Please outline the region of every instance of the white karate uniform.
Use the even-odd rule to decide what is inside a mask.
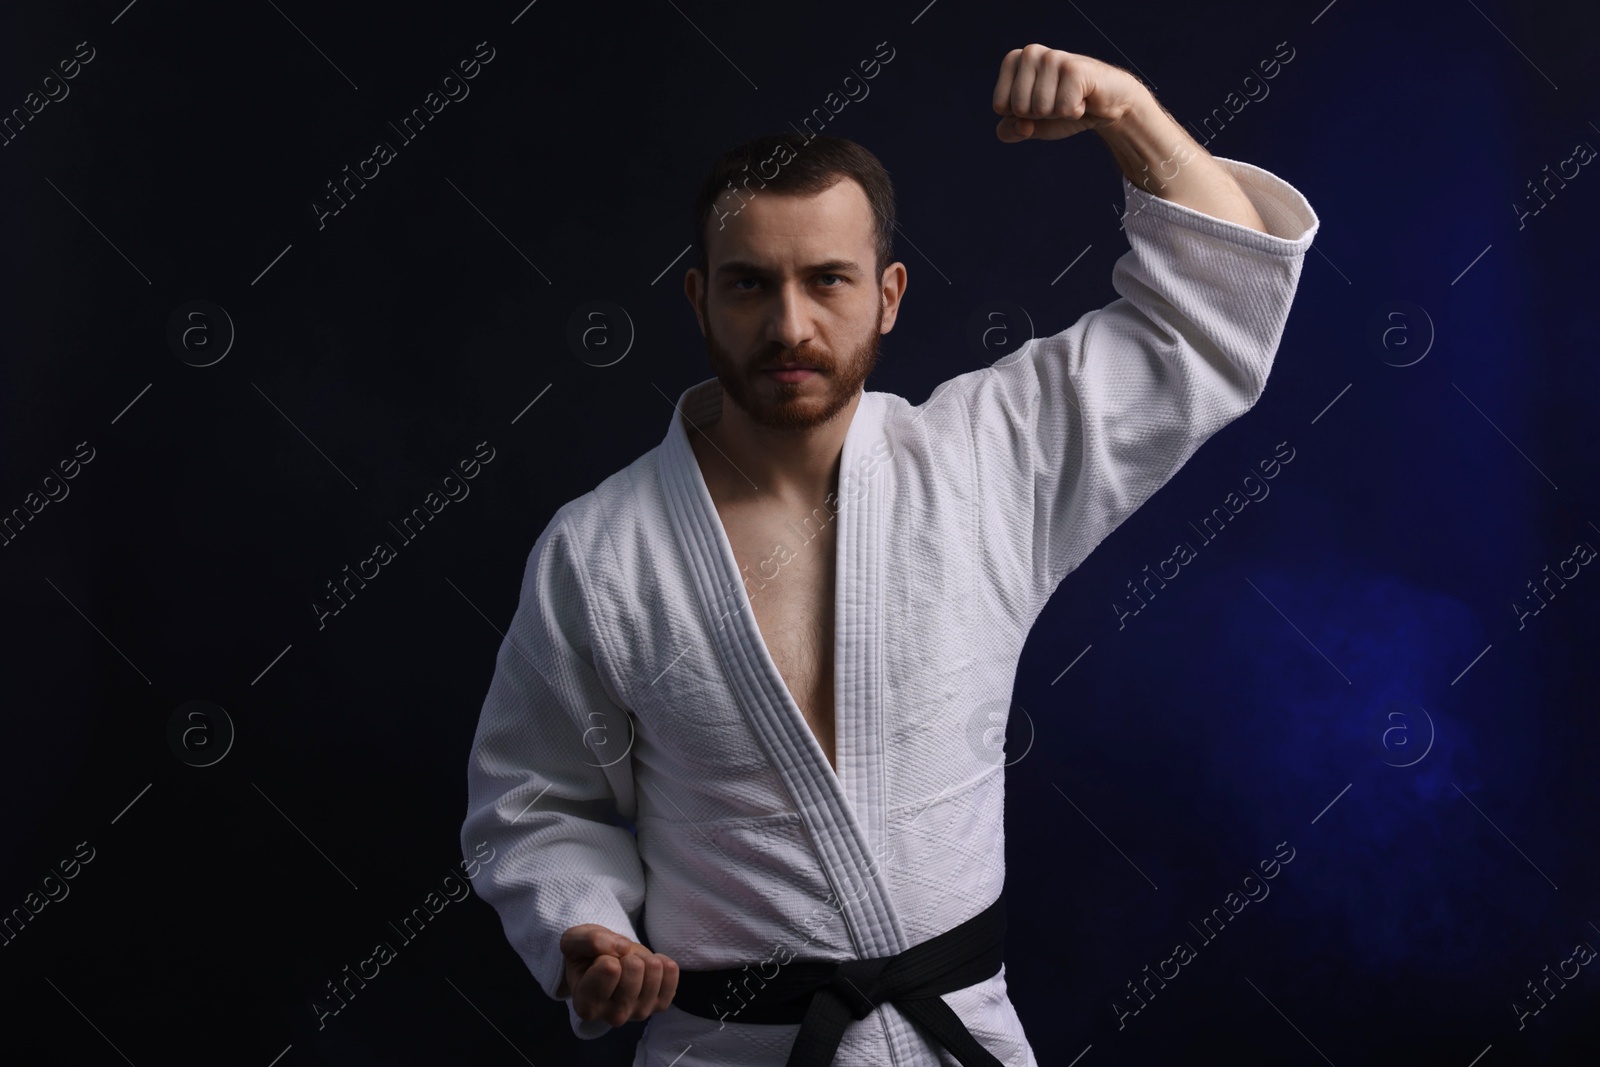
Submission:
[[[470,757],[463,856],[494,856],[474,882],[540,986],[553,998],[564,973],[558,939],[569,926],[594,922],[646,944],[691,970],[795,959],[891,955],[953,927],[993,902],[1004,885],[1003,762],[973,738],[1002,725],[1028,630],[1059,583],[1211,435],[1250,408],[1263,391],[1318,218],[1297,189],[1257,166],[1218,158],[1248,194],[1270,233],[1221,220],[1123,184],[1129,247],[1112,269],[1117,299],[990,365],[945,381],[922,406],[889,393],[865,391],[845,437],[836,516],[836,774],[780,676],[749,607],[749,596],[680,418],[675,413],[663,443],[557,511],[531,549],[510,631],[500,649]],[[634,1067],[783,1064],[799,1025],[720,1024],[673,1008],[650,1018]],[[888,1003],[846,1029],[836,1064],[906,1066],[957,1063]],[[944,998],[984,1046],[1008,1066],[1036,1063],[1000,974]],[[717,420],[722,388],[714,377],[683,391],[679,409],[700,426]],[[570,1023],[581,1037],[599,1036],[607,1024],[579,1021],[568,998]],[[610,806],[637,824],[637,836],[606,818]]]

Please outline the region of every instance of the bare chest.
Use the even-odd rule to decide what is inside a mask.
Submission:
[[[834,631],[835,534],[833,522],[788,523],[771,509],[748,508],[730,511],[722,518],[761,636],[790,693],[835,769]],[[825,509],[812,515],[829,517]]]

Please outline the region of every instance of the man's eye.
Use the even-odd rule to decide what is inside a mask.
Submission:
[[[729,284],[731,288],[739,292],[753,292],[754,288],[740,288],[744,283],[748,282],[754,285],[761,285],[761,280],[754,277],[737,278]],[[822,288],[841,288],[848,280],[845,276],[833,273],[829,273],[816,276],[820,279],[836,279],[837,284],[827,284]]]

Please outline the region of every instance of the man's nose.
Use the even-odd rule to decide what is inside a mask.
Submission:
[[[767,340],[775,345],[781,345],[785,351],[792,352],[802,345],[815,340],[815,325],[809,300],[794,286],[785,286],[778,293],[769,312],[767,327]]]

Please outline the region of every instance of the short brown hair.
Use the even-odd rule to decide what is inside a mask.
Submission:
[[[888,171],[871,151],[853,141],[819,134],[808,137],[795,131],[758,137],[730,149],[716,161],[701,188],[692,208],[701,272],[708,272],[706,230],[718,197],[730,187],[740,191],[740,195],[756,197],[762,190],[779,194],[809,196],[821,193],[847,177],[859,183],[874,214],[875,278],[879,278],[892,259],[895,222],[895,197]]]

